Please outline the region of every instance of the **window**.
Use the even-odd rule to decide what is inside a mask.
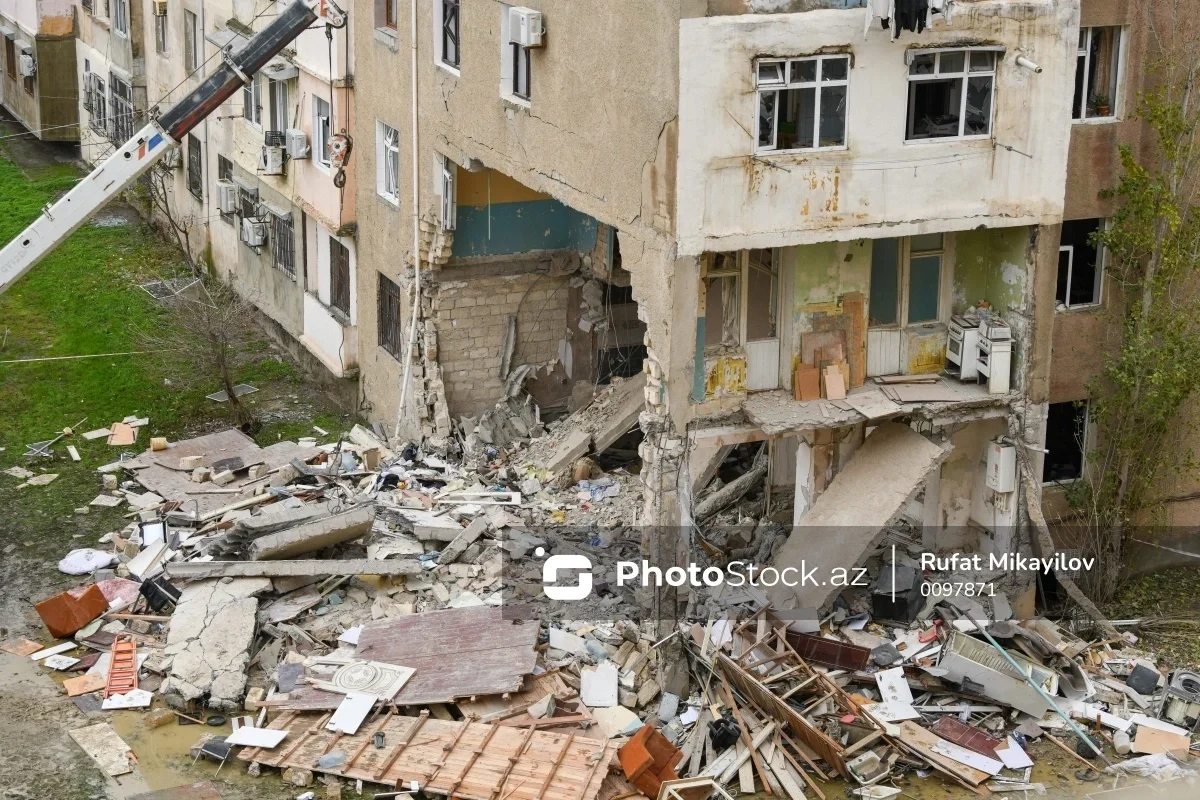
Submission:
[[[1080,29],[1072,119],[1112,118],[1116,113],[1116,105],[1119,92],[1118,76],[1121,44],[1121,27],[1094,27]]]
[[[710,256],[703,282],[705,305],[705,350],[717,350],[736,347],[741,345],[741,300],[740,296],[741,272],[738,253],[717,253]]]
[[[5,36],[5,60],[6,72],[9,78],[15,80],[17,76],[17,58],[14,40]]]
[[[906,140],[918,140],[937,138],[985,136],[990,133],[997,51],[992,50],[949,50],[932,52],[910,51],[909,90]]]
[[[238,196],[239,213],[242,218],[247,219],[255,219],[259,217],[258,200],[258,193],[257,189],[248,189],[239,185]]]
[[[132,88],[130,84],[118,78],[110,72],[111,109],[110,107],[112,142],[118,146],[122,145],[134,136],[134,109],[132,99]]]
[[[399,0],[376,0],[377,18],[377,25],[395,30],[397,27],[397,4]]]
[[[313,96],[313,158],[315,163],[326,169],[330,168],[329,145],[331,134],[330,104],[322,98]]]
[[[93,0],[81,0],[81,4],[82,8],[90,13],[94,13],[93,10]]]
[[[189,74],[197,70],[201,63],[201,42],[197,14],[184,9],[184,63],[185,69]]]
[[[1103,225],[1102,219],[1085,219],[1081,220],[1064,221],[1061,228],[1056,296],[1056,303],[1059,308],[1070,308],[1100,304],[1101,300],[1103,249],[1094,242],[1094,237]]]
[[[350,268],[349,249],[331,235],[329,239],[330,275],[330,306],[342,312],[348,319],[350,314]]]
[[[296,276],[294,228],[291,213],[279,215],[271,212],[271,240],[274,266],[294,280]]]
[[[758,151],[786,151],[845,147],[846,131],[849,58],[845,56],[821,56],[789,61],[759,61],[756,66],[756,84],[758,88]]]
[[[165,14],[160,15],[154,14],[155,51],[158,55],[167,55],[169,51],[168,45],[169,37],[168,16]]]
[[[90,126],[97,133],[103,136],[108,136],[107,124],[106,87],[103,79],[98,74],[93,77],[93,108],[90,120]]]
[[[221,155],[217,155],[217,178],[218,182],[232,183],[233,177],[233,166],[232,161]],[[235,220],[235,214],[231,213],[228,214],[221,212],[218,207],[218,213],[221,219],[228,223],[233,224]]]
[[[940,320],[941,270],[944,253],[944,234],[925,234],[902,240],[893,238],[873,240],[869,301],[869,324],[873,327],[922,324]]]
[[[434,0],[435,7],[436,33],[435,45],[437,62],[456,71],[460,65],[459,33],[460,27],[460,0]]]
[[[288,84],[286,80],[272,80],[268,79],[267,82],[270,106],[269,111],[269,118],[270,130],[283,132],[289,128],[288,97]]]
[[[501,96],[526,105],[531,99],[531,55],[529,49],[510,41],[510,23],[509,16],[510,6],[501,4],[501,29],[502,69]]]
[[[401,320],[401,300],[399,287],[380,273],[378,288],[378,345],[398,359],[402,357],[403,349],[403,342]]]
[[[399,142],[397,130],[377,121],[377,141],[376,156],[377,190],[379,195],[395,205],[399,206],[399,188],[398,184],[399,166]]]
[[[187,184],[189,192],[198,200],[203,200],[202,146],[200,141],[196,136],[189,134],[187,140]]]
[[[82,98],[83,108],[87,111],[91,112],[93,108],[93,93],[92,82],[93,78],[90,68],[90,60],[85,57],[84,62],[82,84],[83,93]]]
[[[112,22],[117,33],[123,36],[128,36],[128,0],[112,0],[113,6]]]
[[[441,201],[441,227],[445,230],[454,230],[456,225],[456,181],[457,165],[449,158],[445,156],[439,156],[440,189]]]
[[[1047,451],[1044,463],[1044,483],[1070,482],[1082,477],[1084,445],[1087,439],[1088,416],[1087,401],[1052,403],[1048,405],[1046,444]]]
[[[253,126],[261,129],[262,119],[261,90],[261,78],[257,75],[253,75],[249,82],[243,85],[243,116]]]
[[[23,81],[23,87],[25,92],[30,95],[34,95],[35,85],[35,80],[33,76],[24,76]]]

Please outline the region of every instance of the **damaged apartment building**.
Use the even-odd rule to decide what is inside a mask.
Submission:
[[[1102,257],[1087,237],[1111,210],[1097,194],[1115,181],[1115,145],[1139,140],[1127,109],[1137,89],[1126,77],[1139,58],[1133,4],[1106,0],[930,0],[919,14],[868,0],[680,0],[653,4],[620,0],[580,8],[563,0],[528,0],[527,7],[485,0],[376,0],[347,4],[347,27],[315,26],[184,143],[171,188],[176,206],[192,219],[193,246],[248,295],[312,364],[356,391],[359,408],[394,440],[426,440],[435,452],[471,432],[499,447],[550,417],[579,409],[606,383],[631,379],[647,402],[641,421],[642,524],[674,526],[687,522],[696,495],[731,453],[763,450],[767,485],[797,529],[781,558],[812,549],[816,526],[853,525],[826,560],[853,563],[889,524],[905,518],[925,548],[1006,552],[1027,547],[1027,491],[1078,472],[1081,383],[1098,356],[1079,351],[1102,306]],[[157,41],[145,50],[146,90],[151,107],[181,81],[197,81],[222,48],[263,23],[240,6],[209,2],[143,6]],[[1052,371],[1052,353],[1080,367]],[[506,416],[523,422],[501,434]]]

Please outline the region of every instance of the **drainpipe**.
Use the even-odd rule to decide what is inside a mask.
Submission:
[[[410,0],[411,110],[412,150],[412,203],[413,255],[415,274],[410,326],[405,358],[400,399],[397,412],[395,431],[399,431],[406,403],[410,381],[412,357],[415,340],[415,329],[420,302],[421,282],[419,206],[419,166],[418,93],[417,0]]]

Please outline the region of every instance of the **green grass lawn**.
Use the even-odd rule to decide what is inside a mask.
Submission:
[[[116,458],[121,450],[99,439],[88,442],[76,434],[55,445],[53,458],[25,460],[26,444],[47,440],[86,417],[79,432],[104,427],[129,415],[150,418],[149,430],[142,429],[135,450],[147,447],[150,436],[165,436],[173,440],[230,425],[225,407],[203,398],[220,387],[215,380],[194,382],[170,378],[152,358],[137,355],[0,365],[0,471],[15,465],[61,475],[50,486],[16,489],[19,480],[0,473],[0,549],[15,542],[24,556],[58,560],[74,539],[89,544],[95,536],[123,526],[123,510],[92,509],[82,517],[73,513],[102,490],[95,468]],[[176,273],[182,260],[178,253],[145,224],[114,226],[85,225],[0,297],[0,361],[133,351],[140,350],[136,330],[153,323],[161,310],[139,284]],[[263,339],[246,352],[237,378],[261,389],[251,398],[255,407],[283,410],[255,436],[263,444],[306,433],[314,423],[331,432],[346,430],[353,421],[326,404]],[[42,207],[73,185],[83,173],[71,165],[53,165],[24,172],[0,152],[0,242],[7,242],[38,215]],[[76,446],[83,460],[72,463],[67,454],[66,445]]]

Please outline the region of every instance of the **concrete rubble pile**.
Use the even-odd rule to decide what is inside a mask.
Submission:
[[[1200,716],[1200,673],[1162,668],[1131,631],[1081,639],[1070,627],[1012,610],[1003,575],[939,574],[918,564],[914,533],[892,524],[863,561],[865,581],[841,593],[819,613],[783,611],[755,587],[722,590],[690,603],[684,621],[645,620],[646,596],[614,582],[601,564],[590,597],[568,608],[540,604],[545,548],[636,561],[644,544],[632,532],[641,498],[636,474],[601,467],[604,453],[637,423],[624,412],[642,390],[630,380],[534,440],[459,463],[412,445],[394,449],[362,425],[328,443],[283,441],[264,449],[231,430],[124,457],[99,469],[108,495],[129,506],[130,525],[64,557],[61,570],[90,577],[82,586],[36,605],[57,645],[11,640],[2,647],[72,675],[63,686],[80,709],[100,718],[115,709],[141,708],[146,726],[206,722],[222,729],[196,735],[195,756],[222,763],[238,760],[253,774],[275,774],[291,785],[376,786],[472,800],[577,800],[770,793],[790,798],[823,797],[843,780],[854,797],[896,797],[913,776],[933,774],[976,793],[1045,790],[1032,776],[1035,758],[1069,759],[1086,781],[1102,769],[1175,776],[1195,770],[1190,750]],[[735,454],[698,497],[700,549],[720,569],[739,558],[769,564],[789,535],[760,486],[762,457],[753,446]],[[950,584],[1000,586],[972,596],[930,590]],[[112,731],[72,731],[85,750]]]

